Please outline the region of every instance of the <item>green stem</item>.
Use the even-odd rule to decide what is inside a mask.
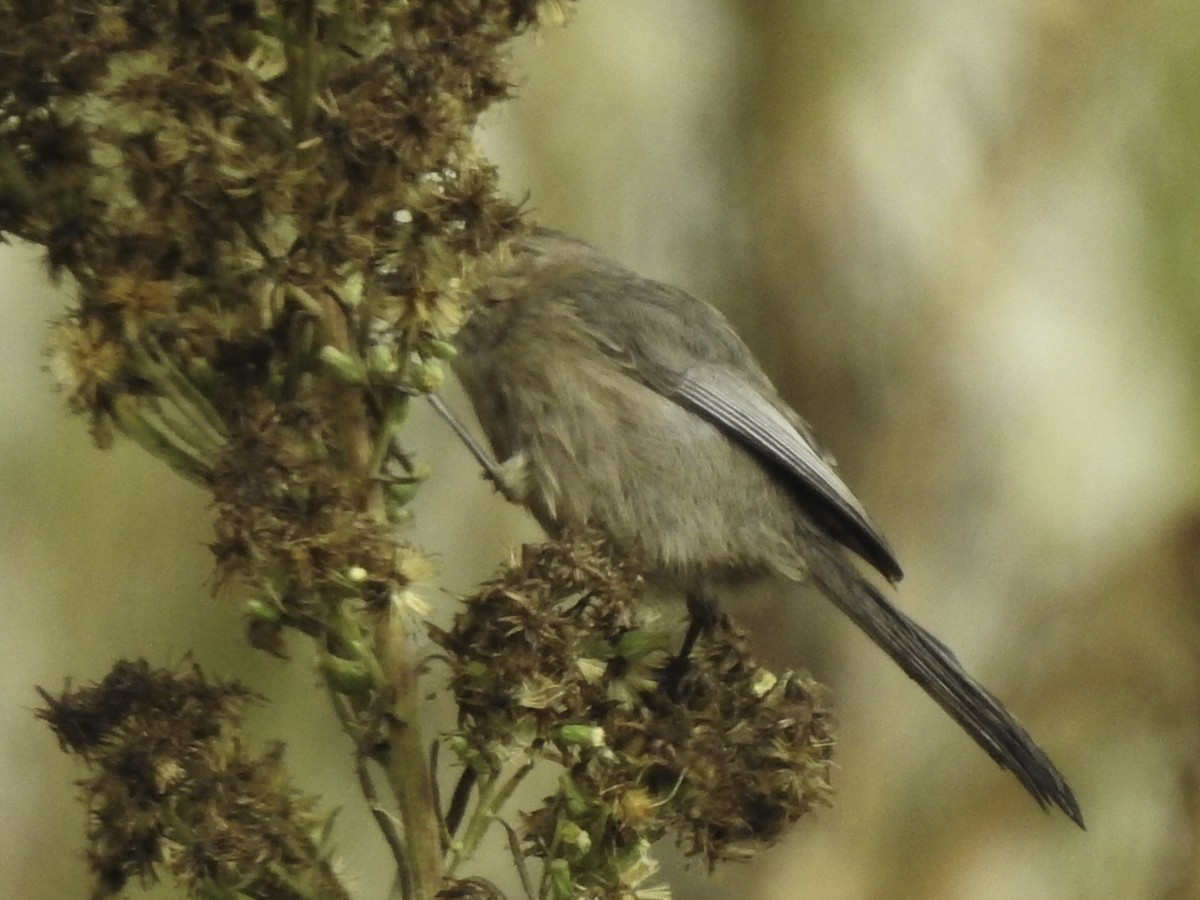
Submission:
[[[180,436],[175,423],[169,422],[142,405],[148,401],[140,401],[124,394],[116,398],[113,407],[115,420],[120,430],[153,455],[166,462],[172,469],[199,484],[207,484],[206,478],[211,468],[211,458],[204,456],[186,436]]]
[[[379,799],[374,782],[368,769],[368,760],[361,748],[362,740],[362,730],[349,707],[347,700],[329,689],[329,695],[343,729],[359,748],[355,756],[355,771],[361,790],[371,812],[392,854],[397,867],[398,879],[401,884],[410,883],[404,846],[391,815],[383,806]]]
[[[405,900],[432,900],[443,885],[443,862],[434,788],[421,728],[418,666],[408,628],[407,613],[392,599],[373,613],[374,651],[383,679],[386,746],[377,756],[396,800],[403,831],[404,866],[401,875]],[[341,385],[344,401],[339,404],[341,433],[348,462],[364,483],[364,514],[380,523],[386,522],[386,504],[382,486],[372,478],[370,468],[375,444],[374,433],[360,388],[352,385]],[[321,306],[325,343],[348,354],[354,349],[344,312],[332,297],[316,297]]]
[[[526,761],[506,780],[498,790],[493,789],[499,779],[490,779],[480,788],[478,804],[468,823],[462,839],[452,848],[447,866],[447,873],[452,875],[460,863],[472,857],[486,833],[487,829],[524,778],[533,769],[533,761]]]
[[[410,880],[405,896],[410,900],[431,900],[441,888],[443,879],[439,824],[437,819],[432,778],[428,767],[420,720],[418,680],[404,613],[393,601],[378,618],[376,625],[376,648],[388,682],[391,699],[387,725],[388,745],[382,760],[387,779],[396,798],[404,833]]]
[[[180,412],[193,426],[206,443],[202,450],[215,455],[226,443],[225,423],[208,399],[178,367],[170,355],[165,352],[153,335],[145,334],[138,339],[131,336],[129,343],[134,348],[135,360],[148,367],[154,382],[174,404]]]

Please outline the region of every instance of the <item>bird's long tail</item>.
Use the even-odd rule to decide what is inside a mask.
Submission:
[[[822,542],[809,557],[811,575],[818,588],[878,645],[952,717],[997,764],[1013,773],[1043,809],[1055,804],[1082,828],[1084,823],[1076,798],[1060,772],[1003,704],[966,672],[954,654],[943,644],[894,606],[842,556],[840,549]]]

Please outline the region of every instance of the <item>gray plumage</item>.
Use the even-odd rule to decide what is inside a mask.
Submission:
[[[493,278],[479,294],[479,306],[460,334],[455,369],[498,459],[506,469],[508,486],[546,528],[588,524],[601,528],[620,546],[638,547],[654,575],[700,598],[712,587],[767,573],[813,583],[936,701],[999,764],[1013,773],[1043,808],[1055,804],[1082,827],[1081,813],[1069,786],[1040,748],[997,699],[966,673],[952,652],[888,601],[850,562],[843,547],[857,553],[891,582],[903,574],[889,545],[822,453],[804,422],[786,405],[733,330],[714,308],[678,289],[636,276],[583,242],[540,228],[516,244],[513,266]]]

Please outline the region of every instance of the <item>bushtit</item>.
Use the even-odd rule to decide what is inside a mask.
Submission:
[[[897,663],[1001,766],[1011,771],[1042,806],[1056,805],[1082,827],[1081,813],[1070,788],[1046,755],[1000,702],[969,675],[948,648],[893,605],[855,566],[844,550],[853,551],[893,583],[902,576],[893,551],[820,450],[804,422],[787,406],[720,312],[681,290],[640,277],[578,240],[544,228],[517,241],[512,265],[481,288],[476,310],[460,333],[454,367],[502,468],[507,491],[525,504],[549,532],[564,526],[598,526],[620,547],[637,548],[651,575],[685,590],[693,613],[711,605],[711,589],[758,574],[811,582]]]

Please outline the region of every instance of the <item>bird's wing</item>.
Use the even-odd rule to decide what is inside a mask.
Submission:
[[[592,277],[586,284],[561,284],[563,292],[575,298],[580,319],[592,332],[594,339],[625,370],[668,399],[690,410],[736,439],[762,461],[782,473],[804,507],[831,536],[863,557],[891,581],[903,576],[892,550],[853,494],[822,455],[803,424],[793,420],[768,398],[776,393],[748,350],[721,315],[712,307],[679,290],[654,283],[637,292],[629,286],[644,281],[628,272],[607,278]],[[631,296],[637,296],[636,329],[630,327]],[[694,340],[696,330],[706,336],[704,341]]]
[[[755,454],[784,473],[803,497],[814,501],[818,520],[840,541],[858,553],[891,580],[900,579],[902,572],[888,543],[871,521],[861,504],[831,466],[780,410],[766,399],[756,388],[720,366],[703,364],[689,368],[665,393],[677,402],[688,407],[740,441]]]

